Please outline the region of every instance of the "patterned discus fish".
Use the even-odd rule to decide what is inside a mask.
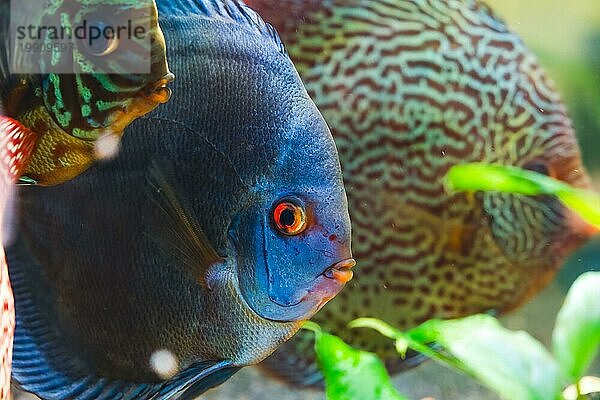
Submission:
[[[25,162],[33,150],[35,142],[35,136],[16,122],[3,118],[0,122],[0,300],[1,304],[0,329],[0,400],[8,400],[10,396],[10,383],[12,352],[13,336],[15,323],[14,302],[12,290],[9,279],[8,270],[4,253],[4,245],[8,240],[8,232],[11,216],[7,214],[11,211],[12,196],[15,184],[25,166]]]
[[[225,380],[243,366],[259,362],[290,337],[352,278],[353,261],[350,249],[350,223],[340,165],[331,133],[303,86],[276,33],[250,9],[234,0],[166,0],[157,2],[172,68],[177,75],[172,101],[130,125],[118,158],[95,166],[76,179],[54,188],[24,187],[19,206],[28,212],[20,217],[18,241],[7,250],[17,310],[12,379],[23,389],[46,399],[190,399]]]
[[[28,164],[23,182],[47,186],[61,183],[85,171],[93,161],[112,153],[106,149],[111,143],[117,145],[124,129],[135,119],[146,114],[169,99],[170,91],[165,85],[173,79],[167,64],[164,38],[159,26],[156,6],[153,0],[48,0],[48,7],[39,7],[39,1],[27,0],[10,9],[10,0],[0,0],[0,98],[6,106],[5,114],[19,121],[38,136],[36,148]],[[52,62],[76,73],[13,74],[9,72],[20,70],[28,63],[39,63],[39,72],[51,71],[44,66],[51,62],[40,56],[38,60],[30,54],[47,54],[19,50],[16,40],[11,41],[10,19],[18,20],[24,16],[31,27],[56,26],[51,23],[60,16],[61,27],[76,32],[84,24],[90,27],[123,26],[129,21],[137,27],[149,26],[149,31],[142,38],[132,37],[127,45],[121,45],[122,39],[116,36],[104,35],[94,41],[82,34],[72,37],[63,50],[52,53]],[[149,65],[149,73],[130,73],[131,66]],[[11,42],[15,46],[10,53]],[[106,68],[98,68],[101,62]],[[9,60],[8,54],[14,54]]]
[[[339,151],[353,224],[354,253],[360,266],[360,276],[316,317],[315,321],[355,345],[381,354],[393,372],[415,363],[400,361],[390,342],[367,330],[348,330],[345,325],[357,316],[375,316],[406,329],[432,317],[449,318],[492,310],[501,313],[517,307],[546,285],[567,255],[592,234],[590,229],[551,197],[531,198],[506,194],[454,195],[445,192],[442,179],[453,164],[472,161],[513,165],[545,173],[578,187],[588,187],[588,178],[582,166],[577,141],[564,107],[536,60],[514,33],[483,4],[472,0],[248,0],[249,4],[277,28],[308,90],[330,126]],[[310,334],[301,333],[268,360],[266,367],[280,377],[306,386],[321,381],[312,357]]]

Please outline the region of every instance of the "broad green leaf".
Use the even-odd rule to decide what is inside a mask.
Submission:
[[[463,319],[447,321],[438,321],[430,327],[437,331],[437,342],[465,366],[465,372],[474,376],[483,384],[487,386],[505,399],[534,400],[561,399],[562,381],[561,372],[556,362],[542,344],[525,332],[514,332],[503,328],[495,318],[487,315],[477,315]]]
[[[315,332],[315,349],[320,368],[325,378],[326,386],[326,400],[408,400],[395,390],[386,369],[381,361],[375,354],[358,350],[346,344],[338,337],[322,332],[315,323],[309,323],[305,328]]]
[[[370,327],[395,340],[408,341],[410,347],[445,365],[471,376],[504,398],[512,400],[552,400],[561,398],[562,380],[561,372],[556,362],[542,344],[524,332],[513,332],[503,328],[495,318],[487,315],[476,315],[467,318],[447,321],[431,320],[410,331],[403,333],[378,320],[363,318],[352,322],[351,327]],[[434,340],[439,347],[431,348],[427,346]]]
[[[600,198],[598,194],[571,187],[565,183],[544,175],[512,166],[478,163],[472,163],[453,166],[446,176],[446,184],[449,190],[460,191],[494,191],[526,195],[556,195],[558,199],[588,222],[600,228]]]
[[[582,377],[590,365],[598,351],[600,344],[600,272],[590,272],[582,275],[574,282],[567,295],[564,303],[558,314],[552,340],[553,350],[556,358],[566,374],[575,381]]]

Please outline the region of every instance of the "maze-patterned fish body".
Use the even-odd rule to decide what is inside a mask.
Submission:
[[[359,316],[376,316],[405,329],[432,317],[449,318],[493,310],[501,312],[513,309],[546,285],[567,255],[589,236],[591,230],[551,197],[530,198],[494,193],[474,196],[447,194],[441,179],[453,164],[475,161],[513,165],[543,172],[578,187],[588,187],[588,179],[581,163],[577,141],[565,109],[537,60],[522,42],[488,7],[475,0],[248,0],[249,4],[277,28],[309,91],[332,129],[342,164],[353,225],[353,246],[360,273],[337,298],[315,317],[318,323],[356,345],[377,352],[390,362],[399,359],[389,342],[365,330],[347,330],[346,323]],[[295,382],[309,384],[319,379],[310,356],[310,334],[300,334],[271,358],[268,365],[272,371]]]
[[[49,0],[46,7],[40,7],[37,1],[14,2],[11,9],[9,0],[0,0],[0,97],[5,106],[5,114],[20,122],[38,136],[37,145],[25,172],[27,182],[47,186],[61,183],[74,177],[87,169],[93,161],[109,153],[106,144],[117,144],[125,128],[135,119],[146,114],[169,99],[170,91],[165,85],[174,77],[168,70],[164,38],[158,23],[158,14],[154,0]],[[61,36],[67,42],[59,52],[34,52],[23,50],[15,39],[18,32],[10,24],[17,25],[22,18],[33,27],[33,38],[41,39],[39,45],[53,46],[56,37],[38,29],[45,26],[56,27],[55,21],[60,21],[60,29],[71,29],[72,36]],[[116,29],[129,23],[148,28],[145,35],[127,37],[121,36],[106,34],[92,42],[89,35],[77,30],[81,26],[100,28],[109,26]],[[55,63],[71,73],[47,73],[49,63]],[[131,66],[149,65],[149,73],[133,73]],[[21,70],[41,72],[39,74],[10,74]]]

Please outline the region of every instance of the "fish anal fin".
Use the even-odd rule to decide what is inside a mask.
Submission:
[[[208,390],[217,386],[223,383],[238,371],[241,367],[234,366],[230,361],[213,362],[208,361],[195,364],[188,368],[173,379],[165,384],[157,393],[149,398],[152,400],[164,400],[168,399],[187,400],[193,400]]]

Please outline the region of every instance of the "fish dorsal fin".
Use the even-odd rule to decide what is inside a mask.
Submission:
[[[312,24],[319,11],[325,12],[325,15],[331,15],[332,7],[343,7],[344,5],[327,2],[320,0],[244,0],[245,4],[260,14],[263,19],[268,23],[273,25],[284,39],[298,31],[301,25],[308,25]]]
[[[278,48],[281,53],[287,56],[284,44],[274,28],[269,24],[265,23],[259,15],[240,0],[157,0],[157,5],[160,16],[184,16],[197,15],[219,19],[237,24],[244,27],[265,38]]]
[[[211,244],[188,207],[184,204],[169,181],[166,164],[154,161],[149,170],[149,196],[152,202],[153,209],[146,213],[145,232],[167,256],[173,259],[180,266],[189,273],[203,285],[207,287],[207,276],[209,268],[213,265],[224,261]],[[149,216],[154,219],[148,221]]]

